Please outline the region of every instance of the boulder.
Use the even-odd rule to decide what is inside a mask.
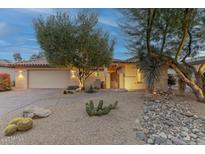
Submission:
[[[32,107],[34,108],[28,108],[23,111],[23,117],[36,118],[44,118],[49,116],[52,112],[48,109],[41,108],[37,107]]]
[[[4,132],[5,136],[9,136],[14,134],[17,130],[17,125],[13,124],[9,124],[4,130]]]

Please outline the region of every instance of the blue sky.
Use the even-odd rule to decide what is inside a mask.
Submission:
[[[23,58],[24,59],[28,59],[33,54],[41,51],[36,39],[35,34],[32,23],[32,20],[40,15],[47,16],[57,11],[53,9],[0,9],[0,59],[8,59],[13,60],[13,53],[20,52]],[[103,27],[104,30],[109,32],[113,37],[115,37],[117,42],[115,47],[114,54],[114,58],[125,59],[129,57],[127,53],[127,49],[125,48],[125,44],[124,35],[117,23],[122,19],[122,15],[120,13],[117,9],[93,9],[98,13],[99,17],[99,25]],[[78,9],[67,9],[71,14],[75,14]]]

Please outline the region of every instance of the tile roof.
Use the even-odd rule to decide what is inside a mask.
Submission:
[[[0,59],[0,66],[7,67],[5,66],[10,66],[8,65],[12,63],[8,60],[2,59]]]
[[[39,59],[31,60],[18,62],[10,64],[11,66],[15,66],[30,67],[49,67],[50,66],[48,62],[45,58],[41,58]]]
[[[51,67],[53,66],[49,65],[48,60],[47,62],[46,58],[39,58],[41,59],[30,60],[18,62],[12,63],[7,64],[11,67]],[[139,60],[135,57],[133,57],[131,58],[125,60],[115,59],[112,60],[113,63],[134,63],[138,61]]]
[[[125,62],[130,63],[135,63],[139,61],[139,58],[136,56],[129,58],[125,60]]]

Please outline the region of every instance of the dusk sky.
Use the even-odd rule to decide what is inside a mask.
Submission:
[[[56,9],[0,9],[0,15],[1,13],[0,20],[0,59],[6,59],[13,60],[13,53],[20,52],[24,60],[25,59],[29,59],[32,54],[37,53],[41,50],[38,44],[36,39],[35,34],[32,23],[33,19],[41,15],[43,16],[47,16],[56,12]],[[127,50],[125,47],[125,41],[123,35],[124,35],[118,24],[122,18],[121,13],[116,9],[93,9],[99,16],[99,26],[102,26],[103,29],[111,34],[117,41],[114,52],[114,58],[125,59],[129,57],[129,54],[127,54]],[[71,14],[75,14],[79,9],[65,9]]]

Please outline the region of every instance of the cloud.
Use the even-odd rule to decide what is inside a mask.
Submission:
[[[3,40],[0,40],[0,46],[7,46],[12,45],[8,42]]]
[[[11,31],[9,25],[5,22],[0,22],[0,36],[3,36],[7,34]]]

